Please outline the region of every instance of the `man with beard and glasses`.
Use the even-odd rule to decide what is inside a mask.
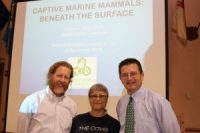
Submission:
[[[70,98],[67,96],[65,92],[66,92],[73,76],[73,69],[72,65],[65,61],[61,61],[54,63],[50,68],[47,77],[47,82],[48,86],[44,89],[36,92],[26,97],[20,106],[18,124],[17,129],[17,133],[69,133],[70,131],[73,117],[76,115],[77,111],[77,106],[75,102]]]
[[[152,91],[143,87],[142,82],[144,77],[144,73],[142,67],[140,63],[137,59],[132,58],[128,58],[120,62],[119,67],[119,77],[127,92],[127,94],[122,97],[119,101],[117,105],[117,112],[121,127],[120,129],[120,133],[181,133],[180,128],[177,121],[176,116],[168,100],[167,99]],[[153,79],[153,74],[152,77]]]

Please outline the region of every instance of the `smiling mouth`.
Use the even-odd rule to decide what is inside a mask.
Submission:
[[[127,85],[135,85],[135,83],[127,83]]]
[[[59,83],[55,86],[58,88],[65,88],[65,86],[63,84]]]

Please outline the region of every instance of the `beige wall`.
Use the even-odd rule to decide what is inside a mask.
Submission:
[[[175,33],[171,32],[173,14],[175,11],[175,0],[168,0],[169,7],[168,8],[168,18],[169,26],[168,28],[169,36],[169,87],[170,91],[169,96],[171,102],[176,112],[181,115],[184,122],[184,128],[200,128],[200,72],[200,37],[196,40],[192,41],[188,41],[186,46],[182,45],[177,39]],[[186,20],[187,26],[197,26],[200,21],[200,0],[185,0],[185,6]],[[200,34],[200,28],[197,33]]]

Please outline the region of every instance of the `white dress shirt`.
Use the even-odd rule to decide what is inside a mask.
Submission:
[[[135,133],[181,133],[179,125],[177,121],[176,116],[168,100],[156,93],[150,90],[142,88],[141,88],[133,94],[132,95],[134,101],[135,115]],[[125,125],[126,108],[129,100],[130,95],[124,95],[119,101],[117,105],[117,112],[118,118],[120,122],[121,127],[120,129],[120,133],[124,133]]]
[[[25,98],[20,107],[19,118],[18,122],[17,133],[69,133],[71,128],[72,120],[72,118],[76,115],[77,111],[77,106],[75,102],[70,98],[68,96],[56,97],[51,90],[50,90],[48,86],[46,89],[36,92],[29,96]]]

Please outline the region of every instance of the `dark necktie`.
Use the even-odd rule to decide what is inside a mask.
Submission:
[[[129,102],[127,106],[126,112],[125,127],[125,133],[134,133],[134,126],[135,122],[134,117],[134,106],[133,99],[131,96],[129,99]]]

